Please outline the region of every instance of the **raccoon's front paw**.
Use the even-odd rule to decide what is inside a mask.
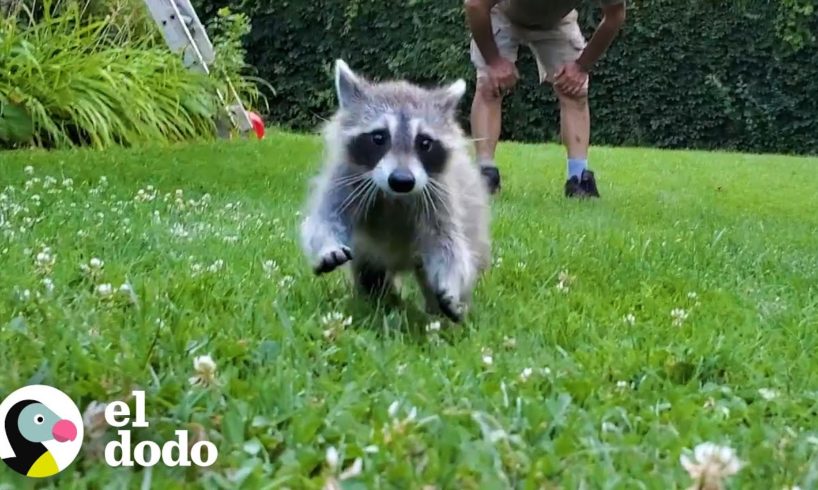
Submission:
[[[458,302],[455,297],[444,291],[436,294],[438,306],[441,312],[448,318],[455,323],[459,323],[462,321],[464,313],[464,306]]]
[[[345,246],[339,246],[339,247],[327,249],[321,254],[317,264],[314,268],[315,275],[319,275],[329,273],[352,259],[352,253],[350,248]]]

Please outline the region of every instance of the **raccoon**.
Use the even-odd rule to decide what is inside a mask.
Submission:
[[[393,80],[376,83],[353,72],[343,60],[335,60],[335,86],[339,108],[323,129],[326,151],[324,168],[315,179],[300,231],[303,250],[316,274],[326,274],[346,264],[358,291],[370,296],[381,297],[394,291],[394,280],[401,274],[414,275],[423,293],[428,313],[444,315],[454,322],[461,322],[472,300],[472,292],[480,275],[491,265],[489,193],[477,166],[472,163],[467,140],[456,119],[458,105],[467,87],[462,79],[445,86],[425,88],[404,80]]]

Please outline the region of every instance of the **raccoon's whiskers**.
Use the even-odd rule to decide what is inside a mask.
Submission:
[[[370,184],[364,202],[364,220],[368,217],[370,209],[372,208],[378,195],[379,191],[378,187],[374,182],[370,180]]]
[[[364,185],[362,190],[360,194],[356,200],[356,204],[352,213],[353,219],[358,220],[361,216],[362,212],[365,216],[368,209],[368,203],[370,199],[372,193],[372,189],[375,185],[373,181],[369,180]]]
[[[428,187],[424,187],[421,193],[420,200],[420,205],[418,208],[422,217],[426,219],[430,219],[431,217],[430,209],[428,203],[429,199],[430,199]]]
[[[368,178],[371,172],[368,171],[344,176],[331,180],[332,187],[334,188],[341,187],[353,184],[365,179]]]
[[[437,206],[435,196],[436,198],[436,191],[434,186],[428,186],[424,189],[428,191],[428,201],[432,211],[433,215],[438,215],[439,213]],[[429,183],[433,182],[430,178]],[[431,219],[431,214],[430,217]]]
[[[367,187],[370,180],[366,180],[356,184],[354,188],[338,208],[337,212],[340,216],[350,205],[356,202],[361,196]]]
[[[429,181],[430,186],[434,188],[434,189],[442,192],[447,196],[451,195],[449,189],[447,185],[435,179],[430,178]]]
[[[433,198],[433,202],[438,201],[448,214],[451,215],[451,210],[447,202],[450,197],[450,192],[446,185],[434,179],[429,179],[429,186],[431,197]],[[436,206],[434,211],[437,212]]]

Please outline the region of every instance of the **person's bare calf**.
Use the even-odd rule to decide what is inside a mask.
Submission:
[[[485,78],[480,77],[477,81],[477,85],[472,103],[470,119],[471,119],[471,133],[474,141],[477,160],[490,191],[493,193],[500,189],[500,175],[495,160],[495,154],[501,131],[502,107],[502,95],[493,94],[488,82]]]
[[[567,167],[568,179],[565,185],[565,194],[570,197],[599,197],[593,172],[587,168],[588,154],[590,142],[590,113],[587,93],[575,96],[567,95],[555,90],[557,96],[559,100],[560,112],[561,136],[567,155]]]

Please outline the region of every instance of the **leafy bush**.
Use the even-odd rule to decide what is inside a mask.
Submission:
[[[626,27],[592,75],[591,101],[594,143],[804,153],[818,153],[818,56],[813,33],[818,30],[818,19],[814,8],[818,0],[783,0],[779,2],[738,1],[734,4],[709,0],[646,0],[630,3]],[[267,0],[195,0],[200,17],[212,16],[224,5],[250,16],[254,26],[246,41],[249,63],[276,86],[277,94],[270,98],[269,119],[289,128],[311,130],[333,110],[335,102],[331,78],[332,61],[339,56],[348,60],[352,67],[379,79],[398,77],[425,83],[438,83],[458,77],[473,80],[462,0],[417,0],[399,3],[368,0],[294,0],[287,2]],[[520,49],[521,84],[505,103],[503,138],[527,141],[555,140],[559,125],[555,99],[548,88],[538,86],[534,62],[526,49]],[[599,19],[599,13],[587,7],[581,13],[583,31],[589,37]],[[463,123],[468,127],[467,115],[473,82],[463,106]]]

